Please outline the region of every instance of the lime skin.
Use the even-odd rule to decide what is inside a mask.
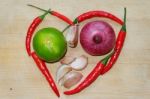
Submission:
[[[64,37],[62,32],[57,29],[52,27],[47,27],[49,28],[45,28],[41,29],[37,32],[36,33],[33,39],[33,48],[38,57],[47,62],[56,62],[60,60],[65,54],[67,50],[67,43],[65,37]]]

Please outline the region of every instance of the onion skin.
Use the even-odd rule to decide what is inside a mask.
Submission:
[[[81,45],[86,52],[91,55],[96,56],[104,55],[110,52],[113,48],[114,47],[116,38],[115,33],[112,27],[107,23],[103,21],[92,21],[94,22],[90,22],[85,25],[82,29],[80,33],[80,41]]]

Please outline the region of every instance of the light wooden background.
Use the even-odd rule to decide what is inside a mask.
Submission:
[[[37,16],[42,14],[42,12],[38,10],[26,6],[26,4],[30,3],[46,9],[51,8],[64,14],[70,18],[73,19],[80,14],[87,11],[92,10],[99,10],[97,9],[108,11],[113,13],[119,17],[123,19],[123,8],[127,6],[127,32],[128,30],[127,36],[123,50],[119,59],[112,70],[108,73],[102,77],[99,77],[92,85],[82,92],[78,94],[71,96],[67,96],[63,95],[64,88],[58,86],[61,93],[60,99],[124,99],[150,99],[150,9],[150,0],[87,0],[1,0],[0,7],[0,99],[58,99],[52,91],[48,84],[39,71],[31,58],[32,57],[28,57],[25,49],[25,38],[27,29],[32,20]],[[56,27],[61,30],[62,30],[67,24],[54,17],[48,15],[44,22],[40,25],[38,29],[48,26],[52,26]],[[95,57],[89,56],[89,63],[88,67],[83,71],[84,77],[90,72],[98,60],[103,57]],[[75,49],[68,49],[67,56],[73,55],[78,56],[85,53],[80,45]],[[59,63],[55,64],[48,64],[48,67],[55,79],[55,73]],[[114,22],[104,19],[115,27],[116,35],[120,27],[120,26]],[[82,27],[87,21],[80,25]]]

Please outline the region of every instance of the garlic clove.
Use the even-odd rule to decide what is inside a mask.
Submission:
[[[83,75],[81,73],[74,71],[72,71],[68,73],[64,76],[65,77],[61,79],[61,84],[66,88],[70,88],[75,85],[82,79]]]
[[[65,56],[64,58],[60,60],[60,63],[63,64],[68,64],[72,63],[75,59],[74,57]]]
[[[66,39],[70,48],[71,46],[73,48],[77,46],[78,42],[78,37],[79,27],[78,26],[80,25],[77,24],[75,25],[70,27],[70,28],[67,34],[66,35]]]
[[[70,65],[72,68],[73,69],[79,71],[77,70],[82,70],[87,67],[88,61],[88,57],[84,56],[86,55],[81,55],[81,56],[76,58]]]
[[[59,80],[58,84],[61,86],[63,86],[65,81],[64,77],[63,77]]]
[[[72,70],[71,66],[66,65],[62,65],[57,69],[56,76],[56,80],[58,83],[60,79],[66,74]]]

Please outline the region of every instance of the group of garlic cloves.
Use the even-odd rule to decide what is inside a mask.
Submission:
[[[86,68],[88,63],[88,59],[85,55],[81,55],[81,56],[75,58],[65,57],[60,61],[61,65],[61,66],[58,67],[56,74],[56,79],[58,84],[65,87],[65,88],[69,88],[75,85],[81,80],[83,76],[79,71],[81,71]]]
[[[58,84],[65,87],[66,88],[70,88],[75,85],[79,82],[80,82],[83,77],[82,73],[79,71],[81,71],[87,67],[88,63],[88,57],[84,55],[83,55],[76,57],[72,57],[66,56],[62,59],[60,61],[61,65],[58,68],[56,74],[56,80]],[[79,25],[77,24],[72,26],[71,26],[65,36],[66,39],[69,47],[74,48],[76,47],[78,43],[78,39]]]

